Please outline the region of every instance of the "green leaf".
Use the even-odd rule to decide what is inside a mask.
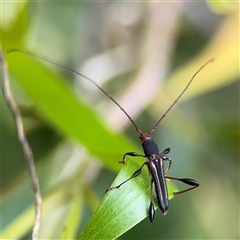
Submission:
[[[14,1],[16,2],[9,2],[5,1],[7,2],[2,2],[2,23],[0,28],[1,32],[1,36],[2,36],[0,40],[2,47],[3,45],[4,50],[9,50],[10,48],[17,47],[22,47],[24,44],[24,39],[27,33],[30,21],[29,20],[30,3],[26,1],[27,2]]]
[[[118,189],[107,192],[101,204],[84,229],[80,235],[78,239],[86,239],[90,240],[97,239],[115,239],[130,229],[148,216],[148,210],[150,202],[149,196],[150,186],[150,178],[147,171],[146,166],[142,171],[140,176],[131,180],[123,185]],[[139,166],[135,162],[130,159],[123,167],[119,174],[111,186],[115,186],[119,184],[130,177],[136,170]],[[168,185],[169,198],[173,197],[173,193],[176,189]],[[159,210],[155,214],[162,214]],[[158,202],[154,201],[156,207]]]

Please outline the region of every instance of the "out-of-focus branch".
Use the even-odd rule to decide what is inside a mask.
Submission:
[[[16,123],[16,124],[18,135],[19,140],[21,144],[27,161],[29,166],[29,169],[30,179],[34,193],[35,197],[35,219],[32,234],[32,239],[37,239],[40,226],[41,211],[42,199],[40,190],[39,183],[34,163],[34,158],[32,152],[32,150],[27,140],[24,130],[21,115],[19,110],[16,104],[12,93],[10,87],[8,74],[7,65],[5,61],[3,53],[1,47],[0,49],[0,59],[2,71],[2,87],[3,95],[7,104]]]

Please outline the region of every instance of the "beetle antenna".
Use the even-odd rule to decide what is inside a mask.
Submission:
[[[166,111],[158,121],[154,127],[150,130],[148,134],[150,135],[151,134],[156,130],[159,124],[167,115],[173,107],[179,100],[189,87],[192,82],[196,76],[203,68],[214,60],[212,57],[211,59],[210,59],[203,65],[197,70],[190,80],[186,86],[177,98]]]
[[[64,65],[54,60],[47,57],[41,55],[37,53],[32,52],[27,50],[14,49],[9,51],[8,52],[8,53],[15,52],[19,52],[24,53],[31,56],[39,58],[45,61],[47,61],[55,65],[63,68],[68,71],[77,75],[85,79],[94,85],[103,93],[113,102],[117,105],[120,109],[128,118],[135,128],[136,130],[140,135],[144,133],[137,127],[137,126],[134,121],[130,116],[117,101],[102,88],[93,80],[86,76],[76,71],[71,69]]]

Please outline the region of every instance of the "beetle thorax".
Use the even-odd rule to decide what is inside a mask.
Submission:
[[[149,134],[142,134],[140,137],[140,138],[145,156],[147,156],[147,157],[155,154],[159,154],[159,150],[157,145],[154,140],[153,140]]]

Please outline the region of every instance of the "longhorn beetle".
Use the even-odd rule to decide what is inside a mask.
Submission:
[[[141,172],[143,167],[147,165],[150,177],[151,177],[150,194],[149,218],[152,223],[155,215],[153,200],[153,183],[154,183],[157,200],[160,209],[165,216],[168,212],[169,202],[166,181],[166,179],[180,181],[186,184],[191,186],[191,187],[181,191],[175,192],[172,194],[175,195],[180,194],[191,190],[198,187],[200,184],[196,180],[188,178],[181,178],[171,177],[166,175],[170,169],[172,161],[167,155],[170,151],[170,148],[166,148],[162,153],[160,153],[157,145],[153,139],[152,139],[151,135],[157,128],[159,124],[167,115],[173,107],[179,100],[188,88],[194,79],[197,74],[208,64],[214,60],[212,59],[209,60],[197,70],[183,90],[180,94],[176,99],[161,117],[157,122],[153,128],[146,134],[141,131],[133,120],[130,116],[114,98],[113,98],[102,88],[94,81],[86,76],[59,63],[51,59],[29,51],[23,50],[12,50],[8,52],[13,52],[15,51],[24,53],[41,59],[52,63],[58,66],[63,68],[68,71],[78,75],[90,82],[94,85],[108,97],[112,101],[120,108],[134,126],[136,131],[140,136],[140,140],[143,148],[144,154],[139,154],[135,152],[128,152],[123,155],[123,160],[119,162],[125,164],[125,159],[127,156],[136,157],[143,157],[148,159],[143,163],[141,167],[132,174],[131,177],[126,180],[120,184],[116,186],[108,188],[105,192],[117,189],[130,180],[138,176]],[[169,163],[168,167],[164,170],[164,161],[168,161]]]

